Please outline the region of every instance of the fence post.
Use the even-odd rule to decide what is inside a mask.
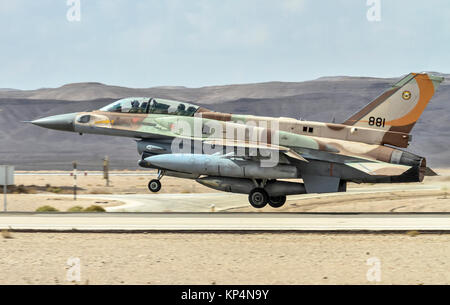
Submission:
[[[74,182],[73,187],[74,197],[74,201],[78,200],[77,199],[77,163],[75,160],[73,163],[73,172]]]
[[[109,157],[107,156],[106,155],[103,161],[103,166],[104,178],[106,181],[106,186],[109,187]]]

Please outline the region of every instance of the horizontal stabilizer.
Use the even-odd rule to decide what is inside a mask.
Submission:
[[[353,163],[344,163],[348,166],[372,176],[400,176],[411,168],[410,166],[401,165],[395,164],[376,162],[357,162]]]

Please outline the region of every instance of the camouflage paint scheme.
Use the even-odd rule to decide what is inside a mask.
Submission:
[[[221,148],[266,149],[279,153],[279,163],[294,166],[297,170],[297,178],[304,178],[307,192],[327,192],[345,190],[345,182],[421,182],[428,171],[425,158],[413,154],[393,147],[407,148],[412,138],[410,132],[430,101],[443,78],[425,74],[411,73],[398,82],[368,105],[341,124],[304,121],[288,118],[278,118],[222,113],[212,111],[189,103],[149,98],[131,98],[120,101],[96,111],[73,114],[73,128],[69,131],[107,135],[130,137],[138,139],[138,150],[142,155],[141,166],[165,170],[152,165],[148,158],[156,155],[176,153],[172,151],[171,144],[174,139],[188,139],[196,143],[206,144]],[[192,178],[199,178],[203,174],[166,170],[170,174]],[[212,125],[215,130],[234,130],[232,134],[240,134],[241,138],[231,137],[224,133],[210,133]],[[32,122],[43,127],[59,129],[45,124],[53,118],[46,118]],[[245,158],[248,162],[257,160],[261,157],[257,155]],[[129,111],[123,108],[125,104],[134,105],[141,108],[131,106]],[[201,132],[196,134],[194,129],[200,126]],[[246,180],[254,180],[257,178],[248,176]],[[279,179],[268,176],[265,180]],[[232,154],[227,159],[238,157]],[[201,150],[195,154],[205,154]],[[265,181],[260,186],[264,187]]]

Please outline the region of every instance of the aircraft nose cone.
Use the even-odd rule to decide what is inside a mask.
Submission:
[[[45,128],[64,131],[74,131],[74,121],[76,114],[77,113],[73,113],[69,114],[66,114],[53,116],[40,119],[31,122],[32,124]]]

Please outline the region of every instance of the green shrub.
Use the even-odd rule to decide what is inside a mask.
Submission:
[[[51,206],[46,205],[48,206],[43,206],[38,208],[36,211],[37,212],[58,212],[60,211],[55,208]]]
[[[93,205],[89,207],[84,209],[84,212],[106,212],[106,210],[102,207],[97,205]]]
[[[57,194],[61,193],[63,190],[61,188],[57,187],[49,187],[45,190],[48,192],[54,193]]]
[[[79,212],[83,212],[83,207],[79,206],[74,206],[67,210],[67,212],[75,213]]]

